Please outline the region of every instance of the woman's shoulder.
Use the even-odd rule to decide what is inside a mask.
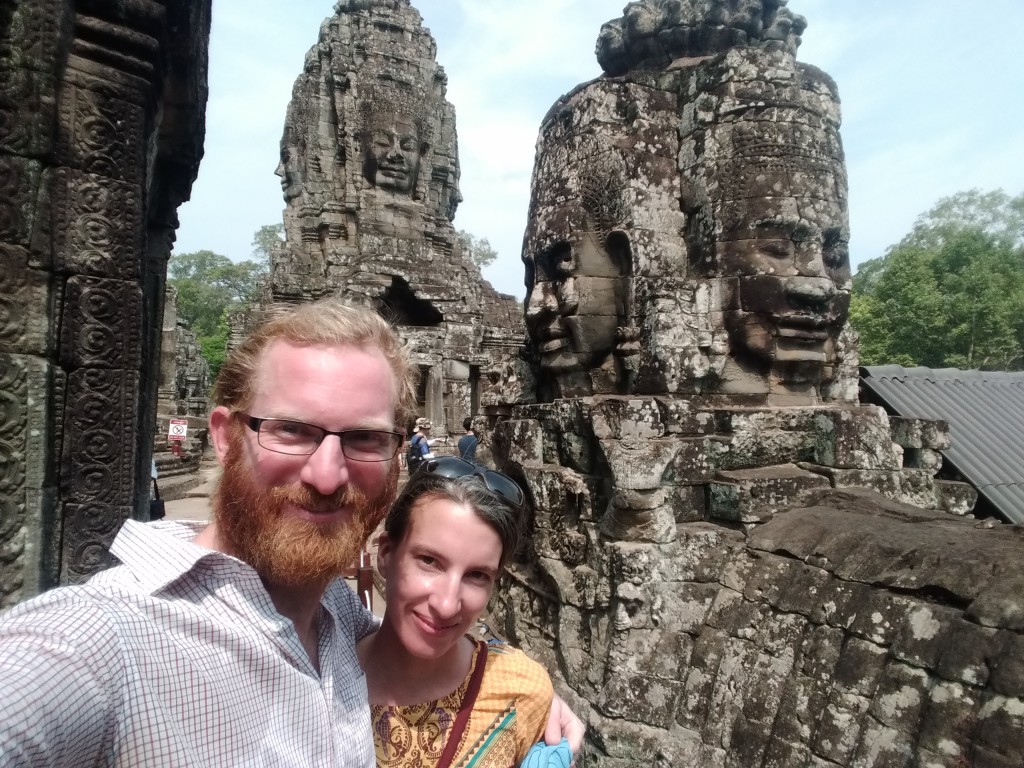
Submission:
[[[524,652],[504,642],[498,641],[486,642],[487,660],[486,672],[490,684],[504,682],[506,687],[520,694],[533,694],[543,697],[550,698],[553,692],[551,681],[546,669],[540,664],[527,656]]]

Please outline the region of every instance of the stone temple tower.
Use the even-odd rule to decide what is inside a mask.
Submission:
[[[459,167],[454,108],[446,99],[447,76],[436,60],[436,44],[408,0],[342,0],[320,29],[318,43],[307,53],[303,72],[296,80],[285,123],[278,169],[285,201],[285,246],[272,257],[269,293],[274,302],[297,302],[334,294],[377,308],[412,345],[422,373],[421,411],[450,432],[468,415],[477,413],[500,360],[516,355],[525,335],[517,299],[495,292],[463,252],[452,224],[460,200]]]
[[[826,74],[795,59],[806,21],[777,0],[640,0],[602,28],[596,50],[605,74],[559,99],[541,124],[523,254],[534,403],[512,391],[508,418],[493,430],[498,465],[522,480],[530,499],[529,540],[491,608],[500,630],[549,665],[560,691],[589,722],[586,765],[613,768],[643,766],[887,766],[1022,765],[1024,692],[1020,563],[1024,561],[1024,539],[1015,530],[962,519],[974,504],[973,488],[934,477],[949,439],[944,423],[894,418],[857,400],[856,340],[847,327],[850,287],[846,186],[837,86]]]

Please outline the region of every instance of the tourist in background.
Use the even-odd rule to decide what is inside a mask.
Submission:
[[[472,418],[468,416],[463,420],[463,427],[465,434],[458,440],[457,447],[459,456],[465,460],[475,463],[475,456],[479,441],[478,437],[472,427]]]

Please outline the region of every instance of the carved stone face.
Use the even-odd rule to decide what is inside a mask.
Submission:
[[[422,148],[418,130],[412,117],[400,115],[375,115],[368,133],[365,159],[366,177],[378,187],[400,193],[410,194],[415,186],[421,158]]]
[[[573,243],[562,241],[550,249],[527,260],[528,290],[526,320],[528,331],[540,355],[540,368],[556,375],[598,367],[611,355],[615,346],[615,333],[625,314],[626,275],[628,271],[628,243],[621,232],[612,232],[602,245],[598,233],[587,232]]]
[[[302,190],[303,179],[298,160],[296,147],[282,143],[279,162],[274,174],[280,177],[283,195],[286,202],[293,200],[301,194]]]
[[[831,363],[835,356],[834,344],[848,316],[850,297],[850,273],[846,209],[827,173],[817,180],[811,175],[779,167],[759,170],[774,177],[777,196],[736,199],[723,204],[719,211],[724,225],[718,248],[722,276],[734,278],[726,319],[734,353],[785,362]]]

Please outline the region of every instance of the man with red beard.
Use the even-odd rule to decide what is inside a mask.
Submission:
[[[402,423],[414,400],[414,372],[394,333],[376,313],[328,300],[293,308],[270,319],[229,356],[218,377],[209,431],[225,473],[213,501],[213,521],[206,527],[171,521],[144,524],[127,520],[110,550],[123,563],[79,586],[56,589],[15,607],[0,620],[0,764],[7,766],[374,766],[374,755],[365,682],[355,654],[355,642],[374,628],[374,621],[338,576],[380,521],[395,494]],[[578,749],[582,724],[560,705],[552,710]]]

